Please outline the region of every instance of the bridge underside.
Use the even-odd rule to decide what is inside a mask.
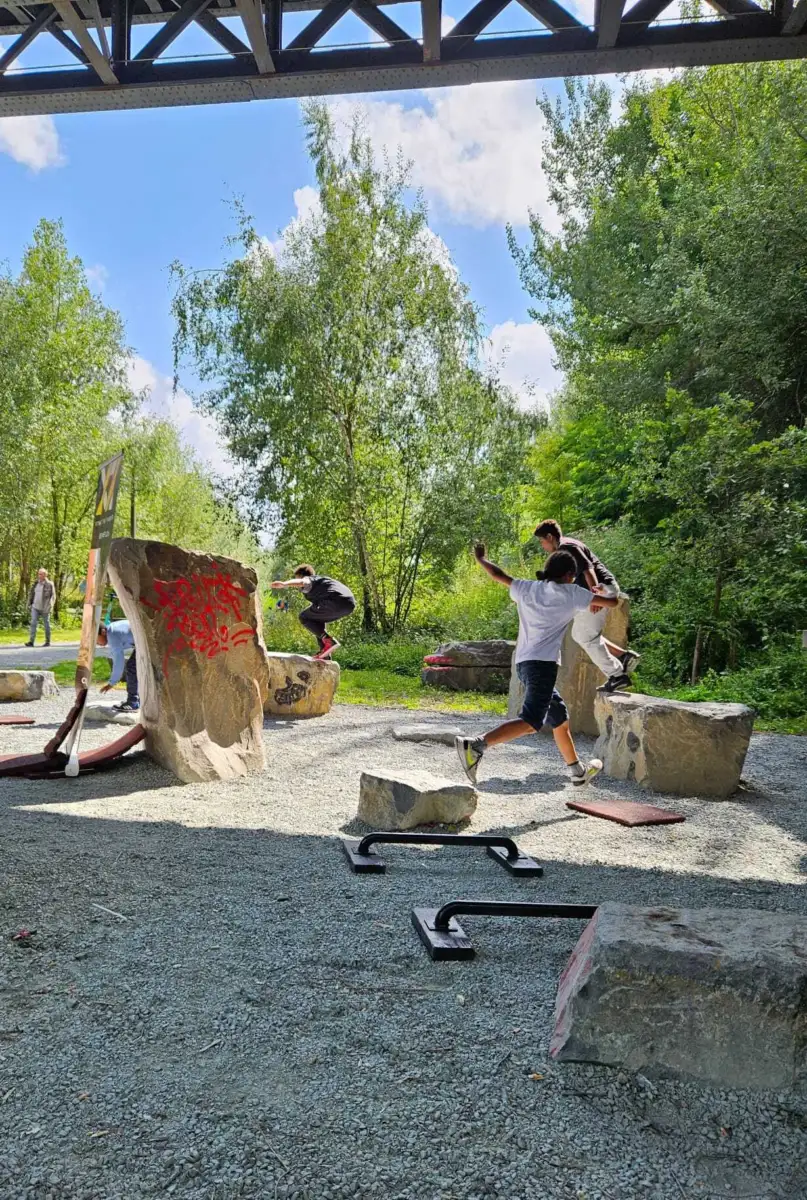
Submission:
[[[397,0],[380,5],[371,0],[50,0],[0,1],[0,116],[228,102],[278,97],[435,87],[487,81],[632,71],[642,69],[799,58],[807,54],[807,0],[773,0],[767,9],[750,0],[709,0],[708,19],[667,21],[668,0],[598,0],[589,25],[554,0],[518,0],[532,31],[501,29],[501,16],[509,0],[477,0],[451,28],[443,20],[440,0],[425,0],[397,9]],[[333,28],[346,17],[359,18],[367,44],[334,45]],[[188,30],[206,34],[206,52],[183,52]],[[47,49],[58,43],[61,66],[49,63]]]

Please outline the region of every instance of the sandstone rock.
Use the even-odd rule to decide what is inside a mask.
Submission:
[[[306,717],[323,715],[329,711],[340,680],[340,668],[338,663],[328,660],[320,661],[304,655],[269,652],[266,657],[267,665],[267,676],[261,683],[264,712],[271,715],[293,717]]]
[[[33,671],[5,670],[0,672],[0,701],[34,701],[50,696],[59,696],[59,689],[52,671]]]
[[[85,719],[90,721],[131,726],[138,724],[139,716],[137,712],[116,712],[114,704],[98,702],[85,704]]]
[[[506,692],[509,686],[510,660],[516,643],[500,639],[474,642],[453,642],[440,645],[432,655],[426,656],[420,678],[424,685],[441,687],[453,690],[472,690],[486,692]]]
[[[135,638],[141,701],[140,719],[146,731],[146,750],[162,765],[186,782],[233,778],[265,766],[262,708],[259,681],[266,674],[265,649],[260,631],[256,572],[234,560],[191,552],[168,544],[125,538],[112,542],[109,564],[110,577]]]
[[[502,639],[492,639],[490,640],[463,642],[452,642],[440,645],[431,657],[444,659],[446,664],[461,667],[494,667],[508,670],[515,646],[514,642]]]
[[[556,687],[566,703],[569,712],[571,732],[575,734],[597,736],[599,731],[594,709],[596,690],[604,681],[604,677],[585,652],[572,638],[570,625],[566,632],[562,647],[561,660]],[[618,607],[608,610],[603,635],[618,646],[627,647],[630,613],[630,602],[628,596],[622,596]],[[513,663],[508,700],[508,717],[516,717],[523,703],[524,688],[518,677]]]
[[[723,1088],[789,1089],[807,1068],[807,917],[751,910],[700,910],[646,909],[608,903],[601,906],[579,940],[559,984],[550,1054],[558,1059],[612,1064],[631,1071],[652,1070],[704,1081]]]
[[[393,730],[393,737],[397,740],[402,740],[420,742],[431,742],[445,745],[454,746],[455,738],[462,735],[462,731],[458,728],[453,728],[424,723],[398,727]]]
[[[509,669],[501,668],[437,665],[429,665],[424,667],[421,673],[421,682],[425,685],[463,691],[468,690],[484,692],[507,692],[509,684]]]
[[[735,791],[739,782],[754,723],[754,711],[741,704],[688,703],[636,694],[613,694],[608,696],[597,693],[596,711],[600,734],[594,753],[603,760],[605,773],[616,778],[633,780],[652,790],[690,796],[728,797]]]
[[[407,830],[426,823],[456,824],[475,813],[478,798],[475,789],[468,784],[462,784],[418,770],[390,773],[381,771],[363,772],[361,776],[358,818],[375,829],[384,830]]]

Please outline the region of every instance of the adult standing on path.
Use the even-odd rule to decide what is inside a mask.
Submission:
[[[607,615],[607,608],[593,606],[590,610],[577,612],[572,623],[572,637],[607,678],[600,691],[613,692],[630,686],[630,675],[640,658],[638,654],[609,641],[602,635]],[[544,550],[550,555],[560,549],[567,551],[574,558],[577,570],[575,582],[578,586],[586,588],[596,596],[619,597],[620,589],[615,577],[586,544],[579,540],[565,536],[558,521],[549,519],[542,522],[535,528],[534,535],[539,539]]]
[[[43,621],[45,640],[44,645],[49,647],[51,639],[50,614],[53,606],[55,595],[54,583],[49,579],[47,569],[39,568],[36,582],[31,589],[29,597],[29,606],[31,617],[29,640],[25,645],[29,647],[34,647],[39,620]]]

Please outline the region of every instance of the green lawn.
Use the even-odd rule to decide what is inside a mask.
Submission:
[[[28,628],[23,629],[0,630],[0,646],[24,646],[28,639]],[[51,642],[56,643],[80,642],[80,629],[62,629],[52,628]],[[44,634],[40,623],[37,635],[36,646],[43,645]]]
[[[507,699],[504,695],[446,691],[423,686],[417,677],[402,675],[383,669],[356,670],[343,667],[336,703],[428,710],[439,712],[482,713],[504,717],[507,707]],[[755,723],[755,731],[807,736],[807,715],[795,718],[763,719],[758,717]],[[76,661],[61,662],[52,669],[57,681],[61,686],[71,686],[75,678]],[[99,656],[94,661],[93,682],[99,684],[107,681],[110,674],[110,659]],[[21,669],[39,669],[33,659],[31,664]],[[667,692],[669,698],[680,698],[673,692]],[[662,691],[654,690],[650,694],[665,695]]]
[[[481,712],[499,715],[506,714],[507,701],[505,696],[468,692],[443,691],[423,686],[417,677],[401,675],[384,669],[362,670],[342,669],[337,699],[337,703],[346,703],[452,712]]]

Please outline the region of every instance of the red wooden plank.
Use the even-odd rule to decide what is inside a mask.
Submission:
[[[113,742],[99,748],[80,755],[79,760],[80,768],[94,767],[113,760],[121,755],[144,739],[145,735],[145,730],[143,726],[138,724],[128,729],[126,733]]]
[[[87,698],[87,689],[83,688],[78,695],[64,721],[54,735],[46,745],[43,752],[48,757],[52,757],[59,748],[73,728],[82,710]]]
[[[629,827],[647,825],[677,823],[682,822],[686,819],[684,815],[650,805],[626,801],[612,800],[594,800],[590,801],[567,801],[567,807],[587,815],[604,818]]]
[[[0,725],[31,725],[35,724],[35,719],[31,717],[8,715],[10,716],[0,716]]]

